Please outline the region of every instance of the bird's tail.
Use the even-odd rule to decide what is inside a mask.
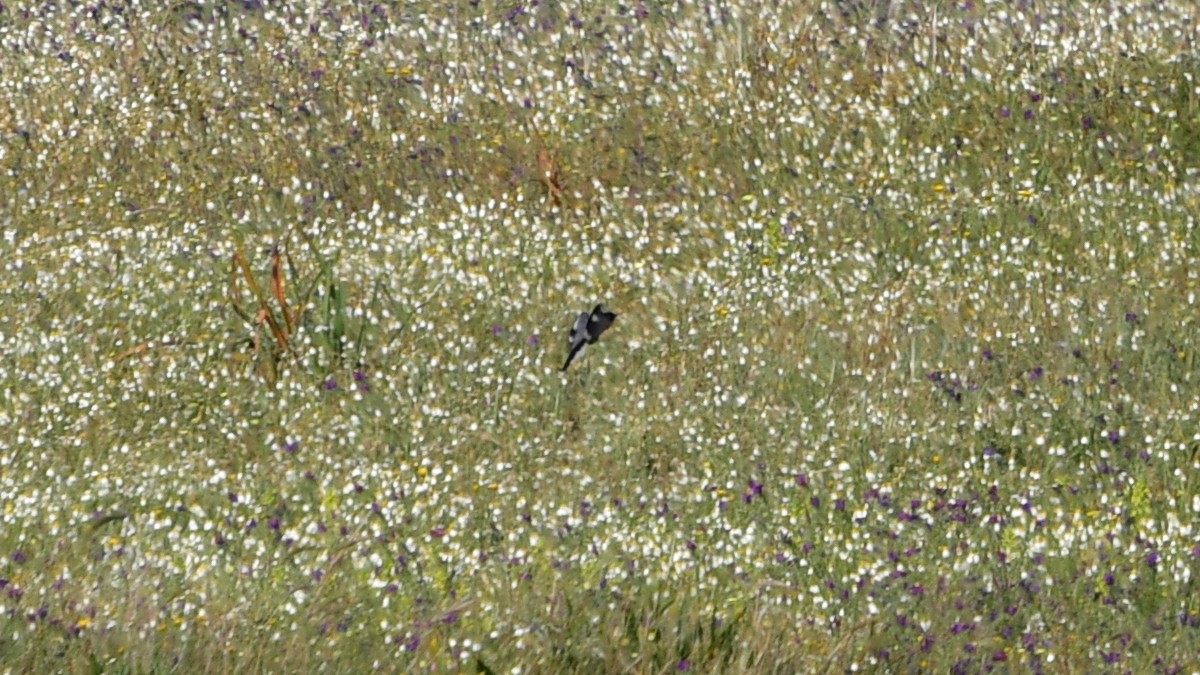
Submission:
[[[573,346],[563,366],[561,367],[560,372],[565,372],[569,366],[579,353],[582,351],[586,344],[585,342],[580,341]]]

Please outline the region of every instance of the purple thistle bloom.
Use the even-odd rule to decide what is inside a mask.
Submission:
[[[1024,117],[1026,120],[1030,120],[1034,119],[1035,115],[1034,111],[1032,109],[1028,109],[1024,111]]]
[[[1147,557],[1147,564],[1152,568],[1156,569],[1160,561],[1160,557],[1158,553],[1153,550]]]
[[[1030,378],[1034,380],[1039,380],[1043,377],[1044,373],[1044,369],[1040,366],[1034,368],[1030,373]]]
[[[499,336],[503,332],[503,328],[498,325],[493,325],[490,330],[493,336]]]
[[[762,494],[763,490],[763,484],[759,483],[752,479],[751,479],[748,484],[750,491],[753,495],[758,496]]]
[[[1135,312],[1130,311],[1125,314],[1125,321],[1128,323],[1137,323],[1139,319],[1139,315]]]
[[[1089,130],[1093,129],[1095,125],[1093,118],[1089,117],[1084,117],[1082,123],[1084,129]]]
[[[338,386],[336,381],[334,378],[330,377],[323,383],[323,387],[327,390],[335,390]]]
[[[539,343],[539,338],[537,334],[531,334],[528,339],[528,344],[532,347],[538,347]]]
[[[795,480],[797,486],[802,487],[808,487],[808,480],[805,474],[801,473],[796,475]]]
[[[679,672],[685,672],[690,671],[691,667],[690,662],[685,659],[678,662],[676,669]]]
[[[810,503],[813,508],[820,508],[821,501],[819,497],[815,496],[810,499]]]
[[[11,559],[14,563],[19,564],[24,564],[27,560],[27,555],[22,551],[18,550],[11,553]]]
[[[298,441],[286,442],[284,446],[284,451],[288,454],[295,454],[298,449],[299,443]]]
[[[281,528],[281,521],[279,517],[273,517],[269,519],[268,523],[269,529],[277,531]]]
[[[1011,114],[1010,109],[1006,106],[1002,106],[999,111],[1000,116],[1003,118],[1009,118]]]

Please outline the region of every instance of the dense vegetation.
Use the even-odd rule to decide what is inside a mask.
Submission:
[[[1197,310],[1200,104],[1197,16],[1189,2],[656,2],[121,2],[0,4],[0,664],[14,672],[364,672],[371,669],[505,672],[1176,671],[1200,668],[1200,486]],[[621,317],[565,374],[566,334],[576,314],[603,300]]]

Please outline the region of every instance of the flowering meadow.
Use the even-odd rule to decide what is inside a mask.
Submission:
[[[480,672],[485,673],[1103,672],[1176,673],[1200,669],[1200,226],[1200,15],[1190,2],[858,1],[450,0],[446,2],[37,0],[0,6],[0,673]],[[573,319],[601,301],[620,315],[603,337],[562,373]]]

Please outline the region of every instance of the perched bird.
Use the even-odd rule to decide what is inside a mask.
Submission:
[[[609,328],[617,316],[614,312],[605,311],[602,304],[597,304],[591,312],[581,312],[575,321],[570,331],[568,339],[570,346],[569,354],[565,363],[560,370],[565,372],[571,363],[584,349],[589,344],[594,344],[605,330]]]

